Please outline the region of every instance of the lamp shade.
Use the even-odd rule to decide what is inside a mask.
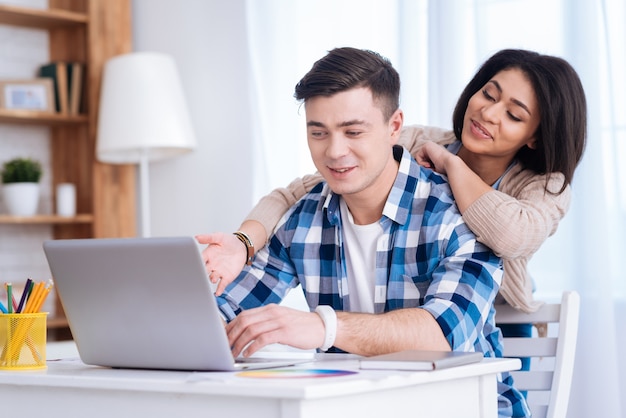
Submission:
[[[163,159],[189,152],[195,148],[196,142],[188,112],[178,72],[173,58],[165,54],[149,52],[138,52],[117,56],[107,61],[104,68],[100,101],[97,138],[97,158],[102,162],[118,164],[139,163],[143,158],[151,161]]]

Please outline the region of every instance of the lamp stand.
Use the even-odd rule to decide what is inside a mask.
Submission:
[[[139,163],[140,175],[140,181],[141,213],[142,237],[150,237],[150,223],[149,190],[149,164],[148,151],[143,149]]]

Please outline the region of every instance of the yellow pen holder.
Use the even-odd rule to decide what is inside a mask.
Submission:
[[[0,355],[0,370],[34,370],[46,368],[47,312],[40,313],[0,314],[0,347],[2,351]]]

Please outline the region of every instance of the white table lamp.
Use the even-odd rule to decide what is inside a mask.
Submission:
[[[107,61],[104,68],[100,100],[97,139],[97,158],[102,162],[116,164],[139,164],[140,174],[142,236],[146,237],[150,236],[149,185],[148,162],[169,158],[192,151],[197,146],[177,69],[173,58],[165,54],[148,52],[138,52],[117,56]]]

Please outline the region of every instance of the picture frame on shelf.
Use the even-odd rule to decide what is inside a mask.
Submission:
[[[17,80],[0,80],[0,109],[25,110],[52,113],[55,111],[54,104],[54,95],[52,78],[40,78]]]

